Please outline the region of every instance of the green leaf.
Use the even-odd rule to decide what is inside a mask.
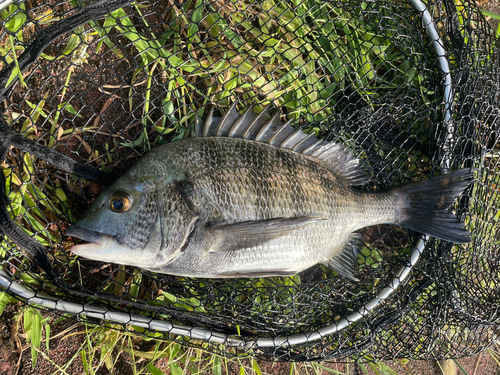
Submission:
[[[15,302],[16,300],[8,294],[3,292],[0,292],[0,315],[2,314],[5,308],[9,302]]]
[[[148,369],[152,375],[165,375],[165,373],[156,367],[151,364],[148,364]]]
[[[45,324],[45,330],[46,342],[46,346],[47,354],[49,354],[49,344],[51,328],[50,329],[50,324]]]
[[[77,48],[80,43],[80,36],[75,34],[72,34],[67,44],[63,53],[66,56],[70,54]]]
[[[36,365],[38,353],[38,348],[39,350],[42,338],[42,322],[43,320],[41,314],[36,310],[33,317],[31,341],[32,368],[34,369]]]
[[[377,364],[379,367],[384,373],[394,375],[398,375],[398,374],[395,370],[391,369],[388,365],[382,362],[377,363]]]
[[[86,352],[83,348],[81,352],[81,357],[85,373],[87,374],[91,373],[89,371],[89,368],[86,356]]]
[[[5,27],[10,31],[15,33],[16,32],[23,26],[26,21],[26,13],[20,11],[17,13],[6,22],[4,24]],[[11,14],[19,10],[18,6],[16,5],[11,5],[9,8],[9,13]],[[8,17],[8,13],[4,11],[2,15],[4,19]]]
[[[173,115],[174,113],[174,105],[172,101],[170,100],[165,102],[164,103],[162,107],[164,112],[166,116],[168,116],[171,121],[176,119],[175,118]]]
[[[329,373],[341,375],[343,375],[346,373],[337,370],[326,367],[318,363],[313,362],[313,367],[318,367],[328,372]]]
[[[40,56],[45,59],[51,61],[56,59],[56,57],[53,57],[48,55],[44,53],[41,53]]]
[[[71,104],[67,103],[63,103],[65,104],[64,107],[65,110],[74,115],[78,115],[80,118],[81,116],[77,114],[77,111]]]
[[[251,358],[250,361],[251,365],[253,369],[257,374],[258,375],[262,375],[262,373],[258,364],[254,358]]]
[[[170,356],[168,356],[172,359],[177,357],[177,354],[181,348],[180,344],[175,343],[174,342],[170,348]]]
[[[191,18],[193,23],[194,22],[197,23],[201,21],[204,9],[204,7],[203,0],[198,0],[196,4],[196,7],[192,14]]]
[[[142,134],[137,138],[137,140],[130,142],[125,142],[119,144],[126,147],[130,147],[132,148],[137,146],[143,143],[145,138],[144,133],[140,133]]]
[[[110,372],[110,374],[114,367],[113,360],[113,354],[112,354],[114,346],[115,345],[107,344],[103,345],[103,349],[101,352],[101,361],[104,359],[104,364],[105,362],[106,367]],[[103,352],[104,354],[104,358],[103,357]]]
[[[169,365],[169,367],[171,375],[183,375],[183,371],[181,366],[176,362],[170,362]]]
[[[212,374],[215,375],[222,375],[222,365],[219,356],[215,356],[214,359],[212,369]]]
[[[185,63],[186,62],[182,59],[174,55],[172,55],[168,57],[168,61],[171,65],[173,67],[178,67]]]
[[[174,303],[178,302],[178,300],[176,296],[167,292],[166,292],[162,290],[161,292],[165,298],[166,302]]]
[[[32,160],[29,154],[27,153],[25,153],[23,157],[24,163],[24,170],[31,175],[34,173],[34,169]]]
[[[500,20],[500,15],[495,13],[480,9],[482,10],[480,11],[484,14],[483,15],[491,17],[495,19]]]
[[[55,193],[58,199],[64,202],[68,199],[67,198],[64,192],[61,188],[56,188],[55,191]]]
[[[31,333],[33,321],[33,309],[31,308],[27,308],[24,313],[24,317],[23,321],[24,325],[24,329],[26,333],[26,339],[29,344],[31,337]]]

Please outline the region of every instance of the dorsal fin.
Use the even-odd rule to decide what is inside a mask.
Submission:
[[[282,142],[281,147],[285,148],[289,148],[295,151],[296,151],[296,148],[300,146],[306,139],[314,135],[312,134],[307,134],[303,133],[300,129],[297,129],[292,133]]]
[[[202,123],[198,113],[196,113],[195,118],[194,128],[190,131],[190,137],[201,137],[202,135]]]
[[[213,120],[213,107],[211,107],[209,114],[207,118],[203,127],[202,136],[205,137],[210,136],[209,133],[214,127],[215,124]]]
[[[289,125],[293,122],[292,118],[285,123],[280,126],[276,131],[275,134],[270,137],[268,141],[269,144],[281,147],[283,148],[287,148],[283,143],[290,135],[296,131],[297,130],[293,128]]]
[[[355,186],[361,185],[369,181],[370,177],[360,166],[358,161],[342,144],[319,140],[312,134],[306,134],[299,130],[291,127],[292,119],[284,123],[280,120],[280,113],[270,117],[266,106],[260,114],[255,114],[253,106],[241,114],[236,110],[236,101],[222,118],[213,117],[213,107],[210,111],[204,124],[196,116],[194,128],[191,132],[191,137],[224,137],[243,138],[269,144],[278,147],[287,149],[319,159],[330,169],[346,178],[350,185]]]
[[[241,136],[248,126],[249,119],[253,116],[255,119],[255,113],[254,115],[253,107],[249,107],[242,116],[239,117],[234,123],[229,132],[229,137],[237,137]]]
[[[216,129],[215,136],[220,137],[225,137],[229,136],[229,132],[230,130],[240,117],[240,115],[236,108],[237,102],[234,102],[230,108],[228,112],[221,120]]]
[[[261,128],[256,136],[255,141],[267,143],[267,142],[278,129],[282,123],[281,122],[279,117],[279,113],[275,113],[272,118],[267,121]]]
[[[269,106],[265,106],[261,113],[255,116],[255,113],[253,119],[249,119],[249,123],[247,127],[242,133],[242,137],[246,139],[255,140],[262,126],[264,126],[270,118],[268,112]],[[253,113],[253,107],[252,110]]]

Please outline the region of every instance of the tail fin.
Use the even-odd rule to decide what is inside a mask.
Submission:
[[[471,241],[471,234],[457,217],[447,210],[458,196],[470,183],[473,178],[473,174],[470,169],[466,168],[406,185],[396,187],[393,191],[399,197],[400,207],[400,220],[398,224],[404,227],[445,240],[456,243],[467,243]]]

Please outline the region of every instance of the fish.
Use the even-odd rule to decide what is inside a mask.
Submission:
[[[293,275],[320,263],[336,271],[339,276],[358,281],[355,268],[363,237],[355,231],[378,224],[392,224],[461,245],[471,241],[471,234],[460,220],[448,209],[473,179],[473,171],[465,168],[419,181],[370,192],[360,187],[370,181],[371,177],[347,148],[338,142],[326,142],[291,126],[291,121],[282,122],[279,112],[271,116],[267,108],[257,114],[252,106],[241,115],[234,103],[224,117],[214,117],[213,107],[204,122],[197,116],[190,137],[162,145],[145,154],[99,195],[84,214],[67,229],[66,235],[89,242],[72,246],[71,253],[93,260],[132,266],[153,272],[186,277],[209,278],[244,278]]]

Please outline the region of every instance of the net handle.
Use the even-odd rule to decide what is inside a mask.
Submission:
[[[10,278],[5,271],[0,269],[0,286],[11,293],[25,300],[29,304],[35,304],[53,310],[65,313],[70,313],[80,317],[94,318],[122,324],[129,324],[140,327],[176,335],[181,335],[191,339],[207,341],[247,349],[299,345],[322,339],[324,337],[338,332],[363,319],[388,298],[407,280],[424,249],[429,236],[422,236],[412,250],[410,257],[409,264],[401,268],[390,283],[373,298],[356,311],[338,322],[320,328],[310,333],[303,333],[273,338],[253,338],[237,337],[207,329],[183,325],[147,317],[141,315],[109,310],[103,307],[60,300],[56,298],[41,295]],[[439,156],[441,160],[441,169],[445,173],[450,170],[451,151],[454,143],[453,128],[451,121],[451,114],[453,94],[451,75],[445,49],[442,45],[441,40],[431,16],[424,3],[420,0],[409,0],[415,10],[421,13],[422,23],[437,55],[437,64],[443,79],[444,92],[443,97],[444,107],[443,116],[446,126],[445,141]],[[0,10],[11,4],[12,0],[0,1]]]

